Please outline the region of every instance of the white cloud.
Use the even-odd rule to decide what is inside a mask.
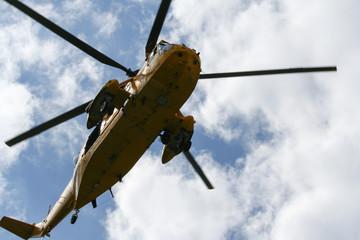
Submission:
[[[111,37],[112,34],[120,24],[117,15],[120,13],[115,13],[115,14],[110,12],[107,12],[103,13],[94,13],[94,20],[95,24],[99,29],[99,35],[104,35],[108,38]]]
[[[63,8],[65,11],[72,12],[76,18],[81,18],[83,15],[88,14],[89,11],[93,10],[93,4],[91,0],[67,0],[63,2]]]
[[[31,92],[27,84],[15,81],[21,76],[20,67],[28,67],[34,60],[31,56],[31,51],[26,47],[34,47],[33,35],[38,31],[27,21],[22,21],[22,26],[11,24],[2,26],[0,30],[0,121],[1,130],[0,133],[0,140],[5,141],[14,136],[23,130],[30,127],[33,123],[32,119],[34,112],[34,108],[39,101]],[[0,173],[0,194],[2,198],[0,201],[0,206],[8,210],[13,209],[13,215],[23,215],[21,207],[17,207],[19,203],[15,200],[8,202],[7,200],[17,194],[16,190],[10,189],[6,174],[8,170],[17,160],[22,151],[28,147],[26,143],[20,144],[16,147],[10,149],[3,141],[0,145],[0,162],[1,166]],[[12,20],[16,19],[10,13],[1,14],[0,20],[9,19]],[[20,44],[24,39],[30,39],[27,46]],[[13,53],[24,49],[24,54],[18,55],[13,55]]]
[[[96,65],[90,57],[83,55],[80,50],[76,49],[46,30],[46,38],[42,38],[41,26],[11,6],[6,3],[1,3],[2,14],[0,18],[3,24],[0,30],[0,101],[1,116],[0,120],[2,128],[1,139],[6,140],[32,127],[35,121],[46,120],[81,103],[89,100],[101,83],[103,72],[102,66]],[[0,147],[2,155],[1,161],[4,171],[14,162],[26,147],[27,142],[13,148],[9,148],[3,143]],[[64,142],[71,147],[73,143],[84,139],[85,132],[75,138],[69,137]],[[60,144],[62,140],[57,137],[52,139]],[[39,5],[36,7],[48,9],[48,5]],[[86,84],[85,90],[81,84]]]
[[[184,164],[178,161],[187,161],[184,159],[177,159],[176,165],[162,166],[160,162],[160,156],[147,155],[140,162],[124,180],[124,184],[120,185],[117,192],[116,205],[116,210],[108,212],[108,219],[105,223],[110,239],[157,239],[161,238],[182,239],[185,237],[188,239],[219,239],[226,231],[229,225],[231,226],[236,225],[231,221],[236,220],[236,214],[239,213],[235,195],[220,187],[227,187],[224,183],[229,177],[220,172],[221,177],[217,178],[210,178],[216,175],[214,170],[210,171],[206,171],[211,180],[219,187],[218,191],[208,191],[205,186],[197,176],[185,176],[181,169],[174,166],[178,165],[182,166],[189,172],[188,163]],[[204,170],[209,170],[217,165],[213,162],[207,162],[207,164],[203,164]],[[226,202],[222,202],[223,198],[227,198]]]
[[[31,119],[34,113],[34,108],[37,103],[37,98],[31,92],[28,85],[23,82],[15,81],[21,76],[20,67],[28,68],[35,62],[34,50],[36,51],[37,47],[36,38],[37,28],[33,27],[29,22],[30,21],[18,20],[21,24],[18,25],[13,23],[5,26],[0,29],[0,86],[0,105],[1,113],[0,120],[2,128],[1,135],[1,139],[9,138],[21,131],[21,129],[29,127],[33,122]],[[7,148],[4,144],[0,146],[3,158],[0,160],[5,166],[9,166],[16,158],[21,150],[23,150],[24,145],[16,150]],[[6,13],[0,18],[5,18],[16,19],[11,17],[11,13]],[[23,50],[23,54],[13,54],[15,52],[19,53]],[[22,44],[25,41],[27,45]]]

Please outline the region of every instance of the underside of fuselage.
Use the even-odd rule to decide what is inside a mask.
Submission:
[[[175,117],[175,115],[190,96],[196,85],[200,71],[200,60],[195,51],[181,45],[164,44],[160,43],[154,50],[136,76],[124,88],[130,93],[128,101],[121,107],[113,111],[112,115],[107,117],[102,121],[99,135],[90,148],[79,157],[74,176],[75,181],[76,197],[75,209],[79,209],[107,190],[121,178],[125,176],[164,129],[171,118]],[[166,51],[162,50],[166,47]]]

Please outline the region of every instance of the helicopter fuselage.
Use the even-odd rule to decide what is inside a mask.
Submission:
[[[182,45],[160,43],[151,54],[136,76],[126,82],[123,88],[130,93],[130,97],[120,109],[115,108],[113,113],[103,119],[99,130],[99,134],[91,146],[86,149],[86,144],[79,154],[75,168],[73,177],[46,219],[41,224],[41,229],[48,229],[40,235],[45,235],[52,229],[67,215],[74,209],[77,210],[94,200],[100,195],[109,189],[126,175],[137,162],[153,142],[172,120],[181,107],[191,95],[197,83],[200,72],[200,60],[195,51]]]

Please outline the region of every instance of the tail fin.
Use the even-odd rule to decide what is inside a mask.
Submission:
[[[38,235],[42,233],[41,229],[34,224],[30,224],[4,216],[1,220],[0,222],[0,226],[11,232],[24,239],[27,239]]]

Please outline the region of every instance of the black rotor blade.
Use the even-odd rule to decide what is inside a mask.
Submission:
[[[146,54],[147,55],[152,51],[156,44],[166,16],[171,2],[171,0],[162,0],[154,22],[145,48]]]
[[[280,74],[301,73],[318,72],[333,71],[337,71],[337,70],[336,66],[331,66],[327,67],[312,67],[296,68],[282,69],[260,70],[250,71],[234,72],[218,73],[204,74],[200,74],[199,79],[220,78],[237,77],[252,76],[265,75]]]
[[[44,131],[57,125],[73,118],[85,112],[85,110],[88,105],[91,101],[89,101],[71,110],[52,119],[33,128],[28,131],[21,134],[5,142],[8,146],[12,146],[22,141],[32,137],[39,134]]]
[[[15,7],[24,13],[56,34],[81,50],[94,58],[99,61],[103,63],[125,71],[128,76],[132,76],[135,74],[129,69],[128,69],[102,53],[92,47],[76,37],[59,26],[49,20],[19,1],[15,0],[4,0]]]
[[[185,151],[183,152],[186,157],[195,170],[201,178],[205,184],[208,188],[209,189],[214,189],[210,182],[207,178],[202,170],[195,160],[191,153],[189,151]]]

